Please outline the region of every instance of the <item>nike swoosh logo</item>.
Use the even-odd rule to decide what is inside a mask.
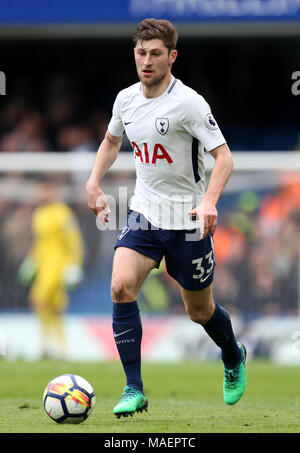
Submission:
[[[125,126],[132,123],[133,121],[129,122],[124,122],[124,124]]]
[[[208,279],[210,277],[211,273],[211,272],[204,278],[200,279],[200,281],[201,283]]]
[[[134,328],[127,330],[117,334],[115,333],[113,333],[113,334],[115,338],[126,333],[131,331],[135,329],[132,329]]]

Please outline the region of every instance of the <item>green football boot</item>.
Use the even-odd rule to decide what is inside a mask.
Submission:
[[[118,404],[114,407],[113,412],[118,419],[122,416],[127,417],[128,415],[132,416],[136,412],[140,412],[147,411],[148,402],[144,394],[140,391],[132,387],[126,386]]]
[[[245,391],[246,385],[246,373],[245,368],[246,354],[246,350],[245,346],[238,342],[239,347],[242,349],[243,357],[242,362],[236,367],[232,369],[224,368],[223,394],[225,403],[229,405],[233,405],[237,403],[240,399]]]

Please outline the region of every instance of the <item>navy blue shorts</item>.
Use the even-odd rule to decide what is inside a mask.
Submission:
[[[199,229],[191,230],[166,230],[157,228],[151,225],[143,215],[131,210],[128,213],[126,225],[119,235],[115,248],[120,247],[126,247],[137,251],[151,258],[157,262],[158,268],[163,257],[165,257],[167,271],[184,289],[191,290],[199,290],[203,289],[211,284],[213,280],[215,261],[213,246],[213,240],[211,235],[201,240]]]

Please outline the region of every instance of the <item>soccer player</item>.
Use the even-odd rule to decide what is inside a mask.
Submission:
[[[49,357],[64,358],[67,351],[67,345],[63,323],[63,314],[67,307],[68,301],[68,288],[75,286],[82,280],[83,274],[82,270],[83,254],[83,241],[77,220],[70,207],[59,199],[55,182],[48,179],[39,184],[39,203],[33,212],[32,223],[33,243],[19,270],[19,280],[25,285],[31,285],[29,296],[31,306],[38,318],[41,328],[42,357]]]
[[[123,394],[112,412],[118,417],[131,415],[135,412],[147,409],[148,402],[144,393],[141,372],[141,351],[142,326],[137,299],[140,288],[149,272],[157,267],[164,256],[168,273],[179,283],[183,302],[187,313],[192,321],[201,325],[216,344],[220,347],[224,366],[223,394],[226,404],[235,404],[243,395],[246,384],[245,364],[246,352],[244,346],[237,342],[233,331],[229,314],[214,301],[212,292],[214,267],[213,237],[217,222],[217,210],[216,205],[232,171],[233,165],[231,153],[205,99],[172,75],[172,66],[177,57],[177,33],[175,27],[167,20],[145,19],[139,24],[134,37],[134,55],[139,82],[119,92],[114,103],[112,116],[104,139],[99,148],[91,174],[86,185],[89,208],[102,219],[104,224],[109,221],[110,208],[99,183],[116,158],[125,132],[133,148],[136,170],[136,185],[130,208],[126,225],[119,236],[116,244],[113,264],[111,288],[113,304],[113,332],[127,381]],[[212,155],[215,161],[209,183],[205,191],[204,149]]]

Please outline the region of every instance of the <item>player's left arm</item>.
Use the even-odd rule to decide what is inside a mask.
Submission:
[[[226,143],[225,143],[210,151],[210,154],[214,157],[215,162],[208,186],[205,193],[204,198],[201,204],[193,209],[189,214],[195,215],[196,214],[202,223],[203,233],[203,237],[206,237],[210,234],[214,234],[217,224],[218,216],[217,207],[217,203],[228,181],[233,169],[233,161],[230,149]]]

